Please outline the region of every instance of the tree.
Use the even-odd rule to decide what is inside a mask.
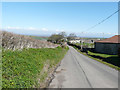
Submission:
[[[55,43],[60,43],[66,41],[67,34],[65,33],[67,32],[60,32],[59,34],[55,34],[51,35],[48,39],[48,41]]]
[[[63,39],[63,36],[58,34],[55,34],[51,35],[48,39],[48,41],[55,43],[60,43],[60,40]]]
[[[63,35],[61,36],[65,37],[67,36],[66,32],[60,32],[59,35]]]
[[[76,38],[74,37],[78,37],[74,34],[76,33],[72,33],[68,35],[70,36],[67,37],[68,40],[72,40]]]

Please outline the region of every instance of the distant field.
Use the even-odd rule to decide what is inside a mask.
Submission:
[[[58,64],[62,59],[66,53],[68,49],[69,48],[64,48],[59,47],[55,48],[48,48],[32,49],[33,48],[28,49],[24,49],[21,51],[16,50],[14,51],[10,50],[2,51],[2,87],[5,88],[29,88],[38,87],[36,88],[44,87],[44,82],[46,78],[48,75],[48,71],[50,70]]]
[[[48,38],[49,37],[45,37],[35,36],[29,36],[35,39],[42,40],[47,40]]]
[[[84,37],[81,39],[107,39],[105,38],[90,38]]]

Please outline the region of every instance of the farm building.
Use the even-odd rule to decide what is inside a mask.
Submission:
[[[120,47],[120,35],[117,35],[113,36],[113,37],[102,40],[96,41],[95,44],[95,51],[100,53],[109,54],[115,55],[118,54],[118,50]]]

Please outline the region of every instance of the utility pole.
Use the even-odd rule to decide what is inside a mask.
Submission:
[[[83,38],[81,36],[81,51],[83,48]],[[83,35],[83,32],[82,33]]]

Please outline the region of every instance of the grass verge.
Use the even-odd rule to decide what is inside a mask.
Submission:
[[[120,71],[120,67],[114,65],[105,61],[102,59],[96,58],[91,56],[95,55],[93,56],[98,56],[106,59],[112,56],[113,57],[117,57],[117,59],[119,59],[120,58],[116,55],[111,55],[103,54],[93,53],[89,51],[88,50],[88,54],[85,53],[80,51],[78,48],[74,47],[77,51],[86,56],[92,59],[100,62],[106,65],[108,65],[108,66],[113,68],[119,71]],[[119,64],[118,61],[118,60],[116,61],[118,62],[114,61],[111,62],[114,62],[118,64]]]
[[[105,58],[113,57],[117,57],[119,55],[112,55],[104,54],[96,53],[89,51],[88,50],[88,54],[91,55],[99,56]]]
[[[15,50],[17,51],[7,50],[2,50],[2,87],[5,88],[34,88],[32,87],[40,88],[40,87],[43,83],[46,78],[47,78],[49,69],[50,69],[57,65],[62,59],[66,53],[68,49],[69,48],[64,48],[59,47],[55,48],[48,48],[32,49],[24,49],[21,51]]]

